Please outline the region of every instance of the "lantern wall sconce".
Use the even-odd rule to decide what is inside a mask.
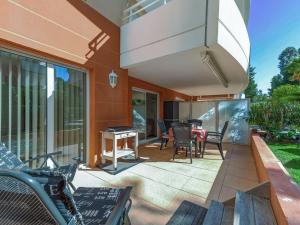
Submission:
[[[109,82],[111,87],[114,88],[117,86],[118,82],[118,75],[112,70],[109,75]]]

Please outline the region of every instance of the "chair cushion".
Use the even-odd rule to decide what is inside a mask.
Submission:
[[[67,181],[72,182],[76,173],[78,165],[76,164],[68,164],[68,165],[57,167],[59,168],[54,168],[54,170],[59,172],[63,174],[66,177]]]
[[[57,207],[61,214],[63,216],[67,223],[74,221],[76,225],[84,225],[83,219],[77,207],[73,197],[66,184],[66,177],[61,173],[57,171],[47,169],[45,170],[35,170],[26,168],[21,171],[30,175],[36,179],[42,186],[47,194],[48,194],[50,198]]]
[[[221,141],[221,137],[220,136],[208,135],[206,139],[207,142],[220,143]]]
[[[27,168],[27,167],[18,157],[2,144],[0,142],[0,169],[18,169]]]
[[[104,225],[107,221],[112,212],[120,198],[123,190],[125,189],[111,188],[102,187],[100,188],[89,188],[81,187],[76,190],[74,194],[74,198],[79,209],[83,217],[86,224],[93,225]]]

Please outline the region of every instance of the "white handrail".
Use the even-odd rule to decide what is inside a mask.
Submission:
[[[167,4],[170,0],[141,0],[136,3],[123,11],[123,16],[122,20],[124,25],[127,22],[125,21],[129,22],[133,20],[133,17],[143,11],[145,11],[147,13],[145,10],[154,5],[157,3],[161,2],[161,5],[153,9],[153,10],[163,5]],[[134,9],[138,8],[139,6],[140,7],[138,10],[134,11]],[[144,4],[148,1],[151,1],[147,4]],[[150,11],[152,11],[151,9]]]
[[[142,4],[147,1],[150,1],[148,0],[141,0],[143,1],[139,1],[133,5],[123,11],[123,13],[125,13],[133,9],[133,8],[137,8],[136,7],[141,5]]]
[[[160,1],[162,0],[155,0],[149,4],[138,10],[133,13],[132,13],[131,9],[130,12],[131,12],[129,16],[127,16],[122,19],[123,21],[137,14],[142,11],[143,11],[148,8]]]

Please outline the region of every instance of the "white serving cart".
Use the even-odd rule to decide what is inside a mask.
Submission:
[[[134,129],[118,128],[120,129],[109,129],[105,131],[101,131],[102,137],[102,164],[106,163],[106,159],[112,160],[114,169],[117,169],[117,159],[120,158],[130,155],[134,154],[136,159],[138,158],[138,131]],[[107,151],[106,143],[106,139],[109,139],[113,141],[113,146],[112,151]],[[124,139],[125,143],[123,148],[118,148],[117,144],[119,139]],[[133,149],[129,148],[128,147],[128,138],[134,138]]]

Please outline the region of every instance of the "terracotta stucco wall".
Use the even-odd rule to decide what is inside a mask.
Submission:
[[[127,125],[128,121],[128,78],[127,71],[120,69],[119,65],[120,51],[120,31],[118,27],[80,0],[2,0],[0,10],[0,46],[19,51],[23,51],[29,54],[34,54],[40,57],[85,68],[88,72],[90,85],[89,91],[90,99],[90,112],[89,117],[90,119],[89,142],[90,157],[89,162],[92,167],[95,163],[95,154],[99,159],[100,139],[99,131],[109,126],[118,125]],[[113,69],[119,76],[119,84],[114,90],[109,86],[108,79],[108,74]]]
[[[100,160],[100,130],[105,130],[108,126],[127,125],[131,125],[131,90],[133,86],[150,90],[160,93],[161,98],[160,102],[162,110],[162,100],[173,100],[176,96],[187,100],[189,97],[148,83],[131,78],[128,81],[128,71],[120,68],[120,29],[115,25],[90,7],[81,0],[1,0],[0,13],[0,47],[20,51],[50,60],[75,66],[86,69],[89,77],[89,112],[89,162],[90,166],[95,166],[96,159]],[[119,76],[118,85],[114,89],[109,86],[108,75],[113,69]]]

